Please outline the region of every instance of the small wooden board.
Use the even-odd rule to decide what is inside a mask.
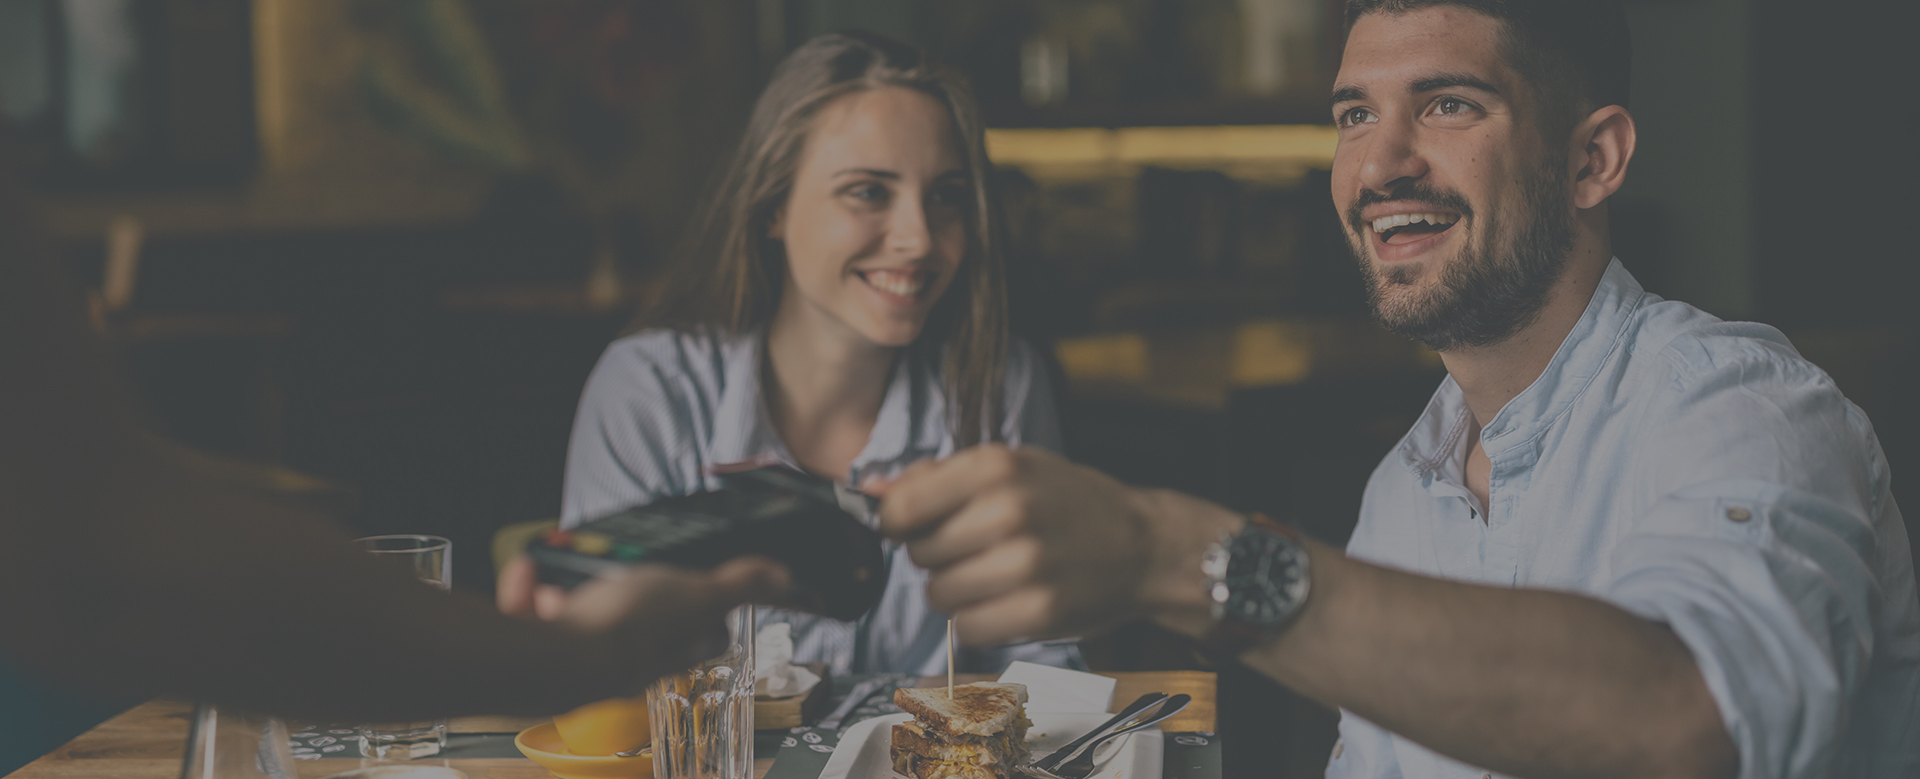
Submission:
[[[803,665],[821,678],[806,694],[777,699],[756,696],[754,704],[754,729],[783,729],[797,727],[817,721],[823,716],[830,698],[831,682],[826,663],[811,663]]]

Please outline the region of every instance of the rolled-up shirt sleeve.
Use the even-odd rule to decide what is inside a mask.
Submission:
[[[1650,422],[1670,426],[1667,447],[1644,453],[1646,468],[1665,472],[1665,492],[1628,523],[1607,561],[1613,575],[1603,597],[1633,613],[1670,627],[1692,653],[1738,751],[1742,778],[1822,776],[1838,761],[1852,710],[1874,658],[1882,600],[1878,547],[1890,542],[1901,519],[1886,489],[1886,469],[1866,421],[1816,369],[1783,363],[1763,353],[1722,365],[1678,384],[1680,417]]]
[[[1791,777],[1815,775],[1831,763],[1848,708],[1871,659],[1873,615],[1881,597],[1867,561],[1875,538],[1869,523],[1838,505],[1807,493],[1758,482],[1730,481],[1696,485],[1662,500],[1640,523],[1644,529],[1617,546],[1612,562],[1617,576],[1605,597],[1636,615],[1669,626],[1692,653],[1741,757],[1741,777]]]

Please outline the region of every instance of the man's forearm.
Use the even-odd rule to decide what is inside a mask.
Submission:
[[[1574,594],[1476,585],[1415,575],[1352,560],[1335,548],[1309,541],[1313,582],[1307,605],[1277,639],[1243,654],[1240,659],[1253,668],[1326,705],[1341,707],[1445,755],[1507,773],[1531,777],[1732,776],[1733,747],[1691,654],[1669,630],[1597,600]],[[1157,622],[1197,638],[1211,627],[1199,561],[1208,543],[1243,526],[1243,518],[1227,509],[1176,492],[1135,490],[1133,499],[1157,534],[1155,564],[1142,593]]]
[[[1313,594],[1296,622],[1276,640],[1241,656],[1248,665],[1319,701],[1346,709],[1438,752],[1502,772],[1531,777],[1732,776],[1736,758],[1716,707],[1689,651],[1668,629],[1595,599],[1568,593],[1483,586],[1413,575],[1352,560],[1333,547],[1312,544]]]

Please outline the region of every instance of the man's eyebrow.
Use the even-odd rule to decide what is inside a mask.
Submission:
[[[1344,102],[1365,100],[1367,94],[1365,90],[1356,86],[1344,86],[1335,89],[1332,95],[1330,103],[1336,105]]]
[[[1417,94],[1448,88],[1466,88],[1480,91],[1493,95],[1501,94],[1499,89],[1481,78],[1465,73],[1442,73],[1415,80],[1410,86],[1410,93]]]

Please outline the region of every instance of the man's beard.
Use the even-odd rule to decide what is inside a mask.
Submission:
[[[1350,247],[1367,281],[1370,307],[1376,320],[1393,333],[1415,340],[1438,352],[1500,344],[1537,320],[1552,288],[1564,271],[1573,243],[1573,226],[1563,172],[1549,165],[1546,171],[1523,182],[1517,226],[1509,231],[1491,214],[1471,219],[1475,232],[1455,257],[1441,264],[1438,282],[1431,291],[1411,298],[1389,296],[1397,288],[1414,284],[1416,277],[1409,268],[1387,266],[1375,269],[1368,258],[1372,227],[1358,216],[1365,206],[1380,202],[1407,201],[1437,206],[1459,213],[1465,222],[1474,212],[1459,193],[1431,189],[1417,183],[1405,185],[1385,196],[1365,191],[1349,210]]]

